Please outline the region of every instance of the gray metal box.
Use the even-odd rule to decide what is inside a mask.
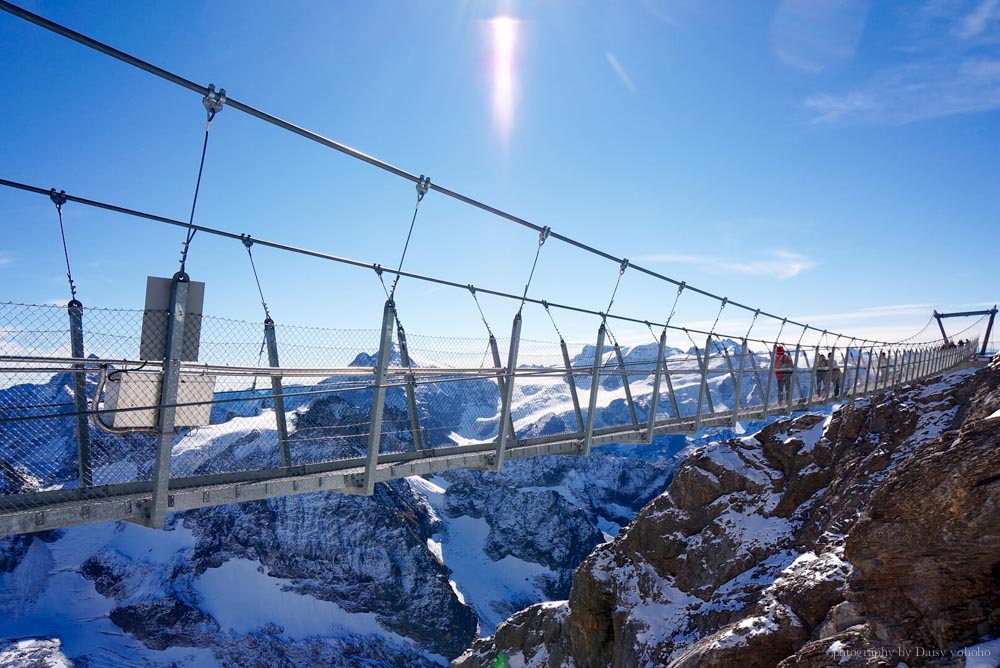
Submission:
[[[167,324],[169,316],[172,279],[148,276],[147,281],[140,347],[139,358],[145,360],[163,360],[165,351]],[[196,361],[199,353],[201,324],[202,318],[205,287],[204,282],[188,281],[188,307],[185,315],[183,340],[180,361]]]
[[[110,419],[104,421],[113,428],[155,428],[158,420],[158,407],[162,378],[159,372],[121,372],[114,374],[114,379],[109,378],[105,385],[105,400],[102,413],[108,410]],[[177,404],[196,403],[200,405],[178,406],[175,416],[175,427],[191,427],[209,425],[211,405],[207,403],[214,397],[215,376],[196,374],[181,374]],[[121,410],[134,408],[139,410]]]

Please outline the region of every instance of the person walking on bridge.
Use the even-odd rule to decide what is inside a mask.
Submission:
[[[836,361],[835,350],[831,350],[829,358],[829,364],[831,368],[831,375],[830,379],[833,386],[833,397],[835,398],[839,397],[841,389],[842,372]]]
[[[817,396],[821,397],[825,396],[827,389],[827,379],[830,368],[830,363],[827,357],[823,354],[819,352],[816,362],[816,392]]]
[[[791,400],[790,384],[792,372],[794,365],[791,356],[787,353],[783,347],[779,345],[776,349],[774,365],[774,371],[778,386],[778,403],[787,402]]]

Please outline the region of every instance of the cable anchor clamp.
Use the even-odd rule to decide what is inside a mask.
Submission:
[[[383,269],[380,264],[375,264],[371,265],[376,274],[380,277],[381,277],[383,273]]]
[[[209,84],[207,93],[203,99],[203,104],[206,110],[207,115],[206,132],[210,127],[211,123],[215,115],[222,110],[227,100],[225,88],[215,91],[214,84]]]
[[[430,178],[423,175],[422,174],[416,183],[417,199],[417,203],[420,203],[429,190],[431,182]]]
[[[627,258],[626,258],[621,261],[620,268],[620,275],[623,275],[629,266],[630,262]]]
[[[65,190],[62,190],[57,193],[54,187],[50,191],[50,198],[53,202],[57,208],[61,210],[61,207],[69,200],[65,193]]]
[[[686,282],[682,280],[678,286],[677,294],[680,295],[686,287]]]
[[[539,240],[538,245],[541,246],[544,244],[550,234],[551,230],[549,226],[544,226],[539,234]]]
[[[240,234],[240,238],[243,244],[246,248],[248,250],[251,248],[254,242],[249,234]]]

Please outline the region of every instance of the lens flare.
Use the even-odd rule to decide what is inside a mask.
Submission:
[[[515,83],[515,50],[517,39],[517,21],[507,16],[497,16],[490,21],[492,41],[493,113],[494,123],[502,139],[506,140],[510,133],[513,124]]]

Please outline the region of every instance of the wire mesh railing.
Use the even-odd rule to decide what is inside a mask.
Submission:
[[[595,344],[519,340],[514,369],[507,368],[512,341],[407,335],[404,356],[397,331],[326,329],[277,325],[272,329],[281,363],[271,365],[264,324],[201,316],[197,358],[180,363],[179,390],[170,402],[163,395],[164,361],[138,359],[144,332],[159,315],[137,310],[86,309],[83,313],[84,356],[71,357],[72,318],[65,307],[0,304],[0,515],[130,494],[148,495],[156,485],[159,439],[169,438],[169,488],[226,483],[334,469],[356,471],[359,488],[380,464],[473,453],[487,469],[508,451],[551,444],[577,444],[564,452],[585,452],[591,442],[650,441],[655,434],[693,432],[704,426],[758,419],[835,400],[849,400],[931,375],[963,362],[975,353],[977,341],[950,347],[913,346],[896,348],[789,346],[790,368],[777,369],[773,350],[751,350],[746,343],[715,337],[685,350],[651,344],[617,348],[608,342],[599,355]],[[161,416],[168,409],[175,416],[171,434],[163,436]],[[509,420],[507,443],[500,443],[501,423]],[[503,390],[508,379],[514,384],[508,401]]]

